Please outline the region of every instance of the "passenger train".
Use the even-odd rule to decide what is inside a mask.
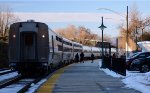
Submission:
[[[67,39],[60,36],[50,29],[48,27],[45,23],[30,21],[26,21],[28,22],[19,22],[15,23],[10,26],[9,37],[9,59],[10,67],[14,68],[16,70],[20,73],[22,74],[30,72],[43,72],[51,70],[59,67],[65,64],[68,64],[73,62],[77,53],[79,54],[83,51],[85,55],[85,58],[90,58],[92,52],[97,58],[100,57],[101,48],[95,47],[84,46],[81,44]]]

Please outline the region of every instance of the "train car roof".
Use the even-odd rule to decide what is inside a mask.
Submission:
[[[49,27],[50,32],[51,31],[59,37],[62,38],[62,36],[61,36],[54,31]]]
[[[75,44],[80,45],[82,46],[83,45],[77,42],[72,41],[74,45]]]
[[[101,49],[102,48],[96,47],[92,47],[92,51],[100,51]]]
[[[91,47],[83,45],[83,50],[86,50],[91,51]]]
[[[44,24],[48,26],[46,23],[41,22],[29,21],[24,21],[20,22],[16,22],[12,24],[24,23],[39,23]]]
[[[73,43],[72,41],[63,37],[62,38],[62,39],[68,42]]]

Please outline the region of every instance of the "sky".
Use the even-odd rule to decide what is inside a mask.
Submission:
[[[127,6],[129,7],[129,11],[131,11],[131,9],[135,4],[138,8],[138,9],[143,16],[149,16],[150,14],[149,8],[150,2],[150,0],[0,0],[0,4],[4,5],[8,5],[12,10],[16,16],[17,16],[23,21],[25,21],[31,19],[48,24],[49,28],[53,29],[54,30],[61,28],[65,28],[70,25],[75,25],[76,27],[81,26],[83,26],[90,29],[92,33],[99,35],[101,35],[101,30],[98,28],[101,24],[101,18],[103,15],[104,19],[104,25],[108,28],[104,29],[104,34],[109,35],[113,37],[115,37],[119,35],[119,28],[118,30],[119,25],[123,22],[125,22],[125,18],[126,14]]]

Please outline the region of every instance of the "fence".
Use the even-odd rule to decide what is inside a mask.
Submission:
[[[104,63],[102,64],[105,64],[105,67],[111,70],[112,70],[117,73],[122,75],[126,76],[126,66],[125,59],[123,58],[114,58],[108,57],[104,57]]]

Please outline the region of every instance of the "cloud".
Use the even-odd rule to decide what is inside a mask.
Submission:
[[[118,15],[114,14],[94,13],[53,13],[43,12],[45,13],[41,12],[32,13],[30,12],[15,12],[15,16],[16,14],[22,21],[26,21],[27,20],[32,19],[36,21],[44,22],[48,23],[46,22],[100,22],[101,20],[102,15],[104,17],[104,21],[106,22],[113,23],[119,23],[123,20],[125,20],[125,17],[124,19]]]

